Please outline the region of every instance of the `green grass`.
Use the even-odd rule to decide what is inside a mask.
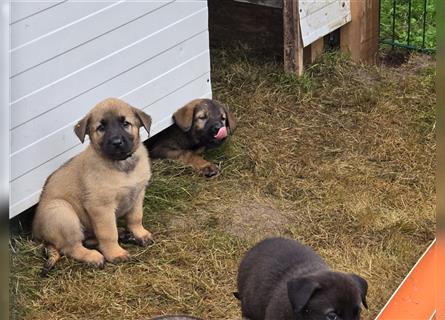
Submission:
[[[395,17],[394,42],[404,45],[408,45],[408,34],[409,24],[411,25],[409,45],[418,48],[435,49],[437,45],[436,40],[436,0],[399,0],[395,0]],[[393,33],[394,0],[380,0],[381,7],[380,26],[380,39],[386,41],[392,41]],[[425,41],[423,44],[424,16],[424,8],[426,2]],[[409,2],[411,2],[411,17],[409,21]]]

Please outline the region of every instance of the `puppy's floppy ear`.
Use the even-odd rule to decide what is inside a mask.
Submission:
[[[320,288],[320,284],[314,279],[307,277],[300,277],[302,278],[291,279],[287,284],[288,296],[292,306],[294,313],[297,314],[302,311],[304,307],[305,307],[316,290]]]
[[[139,120],[142,126],[144,127],[148,134],[150,134],[150,130],[152,121],[151,117],[143,111],[137,108],[132,107],[132,109],[136,116]]]
[[[75,125],[74,130],[75,133],[81,142],[84,143],[86,133],[87,134],[89,134],[89,125],[90,115],[88,114],[83,118]]]
[[[193,121],[194,111],[196,104],[196,100],[193,100],[181,108],[176,111],[173,115],[173,119],[177,126],[178,125],[184,132],[188,132],[191,128]]]
[[[368,284],[366,280],[363,278],[355,274],[349,274],[354,282],[356,283],[360,291],[361,299],[363,304],[366,309],[368,309],[366,298],[368,288]]]
[[[223,108],[227,116],[227,121],[230,132],[231,134],[234,131],[237,125],[237,121],[235,117],[231,111],[230,113],[230,111],[227,106],[226,106],[220,102],[213,100],[216,102]]]

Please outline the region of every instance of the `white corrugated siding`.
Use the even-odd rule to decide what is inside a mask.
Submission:
[[[10,217],[14,216],[37,202],[41,188],[47,176],[68,159],[85,148],[73,133],[73,126],[93,105],[107,97],[118,97],[145,111],[153,117],[152,135],[171,125],[171,114],[180,106],[197,97],[211,97],[207,1],[171,1],[93,1],[11,2],[11,157],[11,204]]]

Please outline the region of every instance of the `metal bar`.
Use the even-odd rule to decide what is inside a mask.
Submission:
[[[412,0],[409,0],[408,5],[408,23],[407,40],[407,44],[410,45],[410,39],[411,27],[411,23],[412,5]]]
[[[380,28],[381,24],[381,1],[383,0],[379,0],[378,5],[379,3],[378,11],[379,9],[379,15],[378,20],[379,18],[378,23],[379,21],[378,26],[378,36],[380,40],[381,36],[381,26]]]
[[[408,49],[417,51],[421,52],[430,53],[434,53],[438,50],[435,48],[421,48],[411,45],[404,44],[387,40],[381,40],[380,43],[390,45],[394,48],[394,47],[398,47]]]
[[[392,42],[395,43],[395,26],[396,10],[396,0],[393,0],[393,12],[392,29]],[[393,47],[394,49],[394,44]]]
[[[426,26],[427,8],[427,0],[424,0],[423,20],[423,24],[422,41],[422,48],[425,48],[425,42],[426,30]]]
[[[420,24],[420,19],[421,13],[416,11],[416,7],[413,8],[413,0],[404,0],[401,8],[399,8],[404,15],[406,9],[407,11],[408,25],[405,26],[407,33],[405,40],[397,36],[396,29],[400,27],[395,24],[400,21],[396,21],[397,17],[397,5],[400,5],[400,1],[392,0],[392,19],[390,28],[392,28],[392,34],[386,38],[387,35],[381,34],[380,24],[379,27],[379,33],[380,43],[390,45],[393,49],[396,47],[404,48],[417,51],[429,53],[433,53],[437,51],[437,47],[427,48],[426,39],[427,34],[428,6],[428,0],[423,0],[423,14],[422,44],[415,42],[414,33],[418,30],[417,25],[412,23],[413,15]],[[389,5],[391,0],[379,0],[379,18],[389,15],[389,12],[382,12],[382,1],[386,1]],[[419,4],[421,5],[420,0],[418,0]],[[415,5],[418,2],[414,2]]]

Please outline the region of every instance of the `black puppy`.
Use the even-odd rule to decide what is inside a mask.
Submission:
[[[241,302],[242,316],[251,320],[284,320],[307,319],[339,320],[360,319],[361,302],[367,308],[366,300],[367,286],[366,280],[355,274],[349,274],[332,271],[318,254],[310,248],[294,240],[279,238],[271,238],[262,241],[249,250],[241,262],[238,272],[238,292],[234,294]]]

